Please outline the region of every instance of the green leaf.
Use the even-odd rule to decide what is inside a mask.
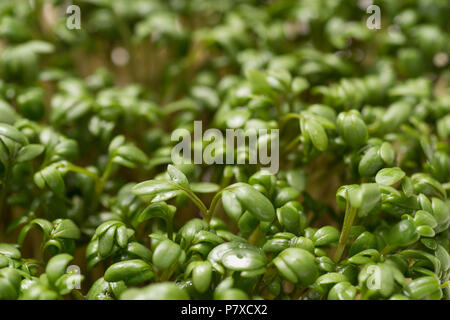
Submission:
[[[377,248],[377,244],[376,237],[371,233],[366,231],[362,233],[361,233],[353,243],[351,247],[350,246],[349,256],[353,256],[358,253],[368,249],[375,249]]]
[[[303,249],[295,248],[288,248],[281,252],[273,261],[273,262],[282,276],[292,283],[304,285],[309,285],[315,282],[318,276],[318,269],[315,263],[314,256],[309,252]]]
[[[377,147],[372,147],[366,151],[363,156],[360,162],[359,163],[358,170],[361,176],[371,176],[373,175],[383,166],[384,162],[381,156],[379,156],[379,150],[381,150]]]
[[[450,207],[445,202],[438,198],[433,197],[435,198],[432,198],[432,212],[435,219],[438,224],[436,228],[436,232],[441,232],[448,229],[450,226]]]
[[[334,286],[333,286],[328,295],[328,300],[354,300],[355,297],[357,293],[357,289],[348,282],[346,281],[345,281],[343,282],[338,283]]]
[[[301,77],[295,77],[292,82],[291,87],[292,92],[297,95],[304,91],[304,90],[308,89],[309,85],[308,81],[305,78]]]
[[[236,271],[242,271],[260,269],[264,267],[266,263],[266,259],[264,255],[263,255],[257,251],[250,249],[239,248],[235,248],[225,253],[222,257],[222,264],[228,269]]]
[[[176,167],[172,165],[168,165],[167,170],[168,173],[171,180],[176,184],[187,190],[190,190],[189,182],[186,176],[178,169]]]
[[[128,285],[132,286],[134,285],[138,285],[151,279],[154,275],[150,265],[142,260],[136,259],[134,260],[130,260],[118,262],[110,266],[105,272],[104,279],[109,282],[113,282],[124,281]]]
[[[141,244],[137,242],[129,242],[127,246],[127,252],[142,259],[146,261],[150,261],[152,257],[152,253],[148,248]]]
[[[173,265],[178,262],[183,262],[185,258],[185,253],[178,244],[168,239],[166,239],[159,243],[156,247],[153,253],[152,262],[158,269],[163,270],[167,269]]]
[[[150,180],[148,181],[142,182],[135,185],[132,189],[132,193],[137,195],[140,196],[154,196],[160,193],[166,192],[173,191],[177,190],[176,186],[173,185],[173,183],[167,181],[161,180]]]
[[[117,155],[126,159],[132,162],[144,163],[148,162],[148,159],[144,152],[143,152],[135,146],[129,144],[127,145],[123,145],[119,147],[116,151]]]
[[[396,183],[405,177],[405,172],[399,168],[397,167],[393,167],[395,168],[385,168],[379,171],[376,176],[375,179],[377,183],[385,185],[392,185]]]
[[[291,186],[295,188],[299,191],[301,192],[305,190],[306,184],[306,178],[305,171],[302,169],[294,169],[287,171],[286,178],[286,179],[290,186]]]
[[[290,244],[288,239],[268,239],[270,240],[266,241],[263,247],[263,251],[267,253],[278,253],[288,248]]]
[[[381,193],[379,188],[377,184],[373,183],[365,183],[357,187],[349,189],[349,200],[352,207],[358,208],[358,214],[361,218],[375,212],[381,208]]]
[[[248,69],[246,75],[249,80],[253,90],[255,93],[264,94],[270,97],[274,97],[275,93],[272,88],[268,82],[264,73],[258,70],[254,69]]]
[[[312,238],[314,242],[315,246],[325,246],[338,241],[339,240],[340,232],[335,228],[331,226],[325,226],[317,230]]]
[[[300,232],[300,214],[298,209],[288,203],[282,207],[277,209],[276,211],[277,217],[281,225],[285,227],[287,231],[296,234]]]
[[[361,264],[366,264],[371,262],[375,262],[379,261],[380,255],[380,253],[375,249],[366,249],[354,255],[347,260],[351,263],[352,263],[360,265]]]
[[[18,270],[11,268],[4,268],[0,270],[0,300],[13,300],[18,298],[20,290],[20,283],[22,278]]]
[[[205,242],[209,243],[213,245],[217,245],[223,243],[224,241],[223,239],[214,233],[210,231],[205,230],[201,230],[196,233],[194,238],[192,242],[194,244]]]
[[[43,145],[35,144],[30,144],[21,148],[15,160],[20,163],[21,162],[25,162],[33,159],[38,156],[43,152],[45,148]]]
[[[414,216],[414,223],[416,226],[420,226],[425,225],[432,227],[430,228],[435,228],[438,224],[436,220],[433,215],[426,211],[422,210],[417,210]]]
[[[390,229],[388,237],[388,241],[390,245],[399,246],[407,246],[412,244],[419,240],[420,235],[416,232],[416,228],[414,223],[408,220],[402,220]]]
[[[413,195],[414,189],[412,181],[410,177],[405,176],[402,181],[402,189],[405,194],[406,197],[411,197],[409,196]]]
[[[214,269],[221,274],[226,273],[222,265],[222,259],[224,255],[234,249],[246,249],[255,251],[259,251],[257,248],[251,245],[246,242],[241,242],[234,241],[230,242],[223,243],[215,247],[209,252],[208,256],[208,260],[211,264]]]
[[[213,193],[217,192],[220,188],[220,186],[214,183],[204,182],[192,182],[194,183],[190,183],[190,187],[193,192],[198,193]]]
[[[356,110],[351,110],[347,112],[343,112],[338,115],[337,122],[337,129],[339,134],[347,144],[354,148],[360,147],[367,141],[368,137],[368,130],[365,123],[361,117],[360,113]]]
[[[158,283],[152,284],[146,287],[137,289],[129,289],[123,292],[120,296],[120,300],[189,300],[189,296],[186,291],[180,288],[173,283],[169,282]]]
[[[201,293],[207,291],[210,286],[212,279],[212,268],[211,264],[207,261],[192,261],[187,267],[185,273],[185,280],[192,272],[192,281],[196,290]]]
[[[434,237],[436,233],[435,232],[431,227],[426,225],[422,225],[417,227],[416,230],[421,236],[426,237]]]
[[[43,182],[49,187],[52,192],[61,197],[65,196],[65,185],[64,180],[56,165],[51,165],[46,167],[42,170],[38,172],[34,175],[34,180],[36,184],[41,188],[45,186]]]
[[[28,224],[23,227],[18,237],[18,244],[22,245],[24,241],[26,236],[31,229],[35,226],[37,226],[41,228],[44,234],[44,240],[48,239],[53,229],[53,224],[48,221],[44,219],[36,218],[38,219],[34,219],[28,223]]]
[[[22,146],[27,145],[28,143],[26,136],[24,134],[14,127],[10,125],[4,123],[0,123],[0,137],[5,137],[17,143]]]
[[[225,212],[232,218],[237,221],[244,211],[244,209],[241,204],[238,200],[236,195],[232,192],[225,189],[222,193],[222,202]]]
[[[128,242],[128,233],[127,228],[123,225],[116,229],[116,241],[118,246],[122,248],[124,248],[127,246]]]
[[[0,122],[5,123],[11,125],[13,125],[18,117],[18,115],[15,111],[13,107],[5,101],[1,99],[0,100]]]
[[[193,283],[197,291],[201,293],[205,292],[209,287],[212,280],[212,268],[209,262],[205,261],[196,265],[193,271],[192,275]]]
[[[442,186],[439,182],[428,175],[423,173],[416,173],[411,176],[412,181],[414,186],[414,190],[418,193],[422,193],[429,196],[439,195],[441,197],[445,199],[446,197],[446,192]]]
[[[262,221],[266,221],[270,222],[274,220],[275,216],[275,211],[272,204],[266,197],[249,185],[243,183],[239,183],[229,187],[229,190],[231,190],[244,209],[248,210],[252,214],[257,218]]]
[[[115,236],[117,228],[116,226],[112,226],[114,227],[110,227],[107,231],[100,235],[99,240],[98,238],[99,243],[98,248],[98,252],[101,257],[105,257],[109,256],[113,248],[115,240]]]
[[[440,272],[441,266],[439,259],[438,259],[433,255],[424,251],[409,249],[405,250],[403,250],[400,254],[408,258],[410,258],[418,260],[422,260],[421,265],[425,266],[437,274]]]
[[[422,277],[412,281],[406,286],[405,290],[407,294],[411,299],[418,300],[426,299],[427,300],[440,300],[442,296],[442,292],[440,286],[439,280],[436,277],[430,276],[426,277]]]
[[[277,193],[275,197],[274,202],[275,207],[280,207],[289,202],[290,201],[295,200],[300,195],[300,191],[294,188],[290,187],[286,187],[284,188],[278,189]]]
[[[227,128],[236,129],[234,128],[239,128],[243,127],[249,118],[250,118],[251,114],[247,109],[239,108],[240,109],[236,109],[229,111],[226,115],[226,124]]]
[[[176,209],[176,207],[169,205],[168,205],[164,202],[157,202],[151,204],[147,207],[138,215],[137,220],[137,224],[139,224],[149,219],[154,218],[160,218],[167,222],[167,223],[171,222],[174,216]]]
[[[69,219],[58,219],[54,221],[53,222],[53,229],[51,233],[50,237],[55,238],[75,239],[75,240],[80,238],[81,234],[79,229],[75,223],[71,220]]]
[[[324,151],[327,149],[328,145],[328,138],[324,129],[316,120],[311,119],[307,119],[305,122],[305,129],[313,144],[319,151]]]
[[[222,290],[214,294],[215,301],[216,300],[248,300],[248,298],[247,294],[243,291],[239,289],[234,288],[230,288],[228,289]]]
[[[66,269],[68,264],[73,258],[71,255],[67,254],[59,254],[50,259],[47,264],[46,268],[46,272],[49,282],[53,284],[56,284],[56,282],[62,275],[66,273]]]
[[[21,254],[20,252],[14,245],[5,243],[0,243],[0,254],[13,259],[19,259],[21,258]]]
[[[123,135],[118,135],[111,141],[108,148],[108,152],[111,154],[112,153],[127,141]]]
[[[327,273],[322,275],[316,279],[315,284],[319,285],[320,286],[331,284],[333,284],[341,282],[348,281],[347,277],[341,273],[331,272],[332,273]]]
[[[392,145],[388,142],[383,142],[379,148],[378,153],[379,157],[388,165],[393,165],[395,162],[396,158],[396,154],[395,150]]]
[[[45,54],[53,52],[54,48],[54,47],[51,43],[39,40],[33,40],[26,43],[26,45],[27,49],[36,53],[43,54]]]
[[[119,297],[121,293],[127,289],[123,282],[112,283],[108,283],[102,276],[94,282],[86,296],[86,300],[112,300]]]

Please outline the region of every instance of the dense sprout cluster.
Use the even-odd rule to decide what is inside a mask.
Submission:
[[[67,27],[66,1],[0,1],[0,299],[329,299],[336,300],[395,299],[449,299],[450,249],[450,62],[450,2],[443,0],[374,1],[381,9],[381,30],[367,28],[366,1],[294,0],[259,1],[255,0],[74,0],[81,10],[81,29]],[[195,120],[201,121],[205,129],[279,129],[279,172],[271,173],[260,164],[174,164],[170,155],[177,142],[170,137],[179,127],[193,132]],[[249,159],[250,149],[235,149],[235,158]],[[213,142],[204,139],[203,148]]]

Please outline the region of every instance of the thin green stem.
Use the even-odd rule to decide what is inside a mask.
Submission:
[[[111,156],[104,171],[100,179],[101,180],[98,180],[96,184],[95,191],[97,198],[100,196],[103,191],[105,185],[111,173],[112,168],[113,164],[112,158]]]
[[[263,236],[263,234],[260,229],[259,226],[257,226],[250,236],[248,240],[250,244],[257,246],[258,244],[260,240]]]
[[[263,274],[261,279],[259,280],[258,285],[257,292],[261,292],[269,286],[272,282],[278,276],[277,269],[272,267],[271,269],[270,267],[271,261],[267,267],[267,270],[265,274]]]
[[[220,186],[221,188],[222,189],[226,187],[230,184],[231,178],[233,176],[224,176],[221,180]]]
[[[288,121],[292,119],[298,118],[296,119],[301,119],[301,115],[297,113],[289,113],[285,115],[284,115],[280,122],[280,129],[282,129],[287,122]]]
[[[103,173],[100,179],[97,177],[95,185],[95,193],[94,197],[92,201],[92,208],[91,212],[94,213],[97,209],[99,202],[100,197],[103,191],[105,185],[111,173],[111,172],[113,165],[112,157],[110,156],[109,160]]]
[[[209,223],[213,216],[221,195],[223,191],[227,189],[228,190],[232,189],[231,185],[230,187],[223,188],[223,189],[216,193],[212,200],[209,208],[207,211],[207,216],[205,219],[205,221]]]
[[[213,216],[218,203],[223,190],[222,190],[215,194],[215,195],[212,200],[212,201],[208,210],[208,218],[207,222],[209,223]]]
[[[96,180],[96,183],[99,179],[99,178],[97,174],[95,173],[78,166],[71,164],[69,164],[68,167],[69,170],[75,172],[83,174],[91,177]]]
[[[160,277],[160,280],[161,282],[168,281],[171,277],[178,264],[179,263],[175,263],[175,264],[171,266],[167,269],[163,271]]]
[[[397,246],[389,245],[388,245],[379,253],[383,255],[384,255],[389,253],[395,249],[396,247],[397,249]]]
[[[201,200],[190,190],[185,189],[177,185],[177,187],[183,191],[194,203],[200,210],[202,212],[203,218],[203,219],[209,223],[211,217],[209,217],[208,209],[207,208]]]
[[[357,208],[351,207],[347,202],[347,209],[345,215],[344,222],[341,233],[339,241],[337,250],[336,250],[334,258],[335,262],[339,262],[345,249],[345,248],[351,228],[354,222],[357,212]]]
[[[285,154],[295,147],[299,142],[301,139],[301,134],[294,139],[282,150],[282,154],[284,155]]]
[[[280,124],[280,131],[284,127],[287,122],[292,119],[296,119],[300,120],[302,119],[302,115],[297,113],[288,113],[281,119]],[[296,138],[289,142],[289,143],[282,151],[282,155],[284,155],[298,145],[298,144],[301,140],[301,135],[299,134]]]

